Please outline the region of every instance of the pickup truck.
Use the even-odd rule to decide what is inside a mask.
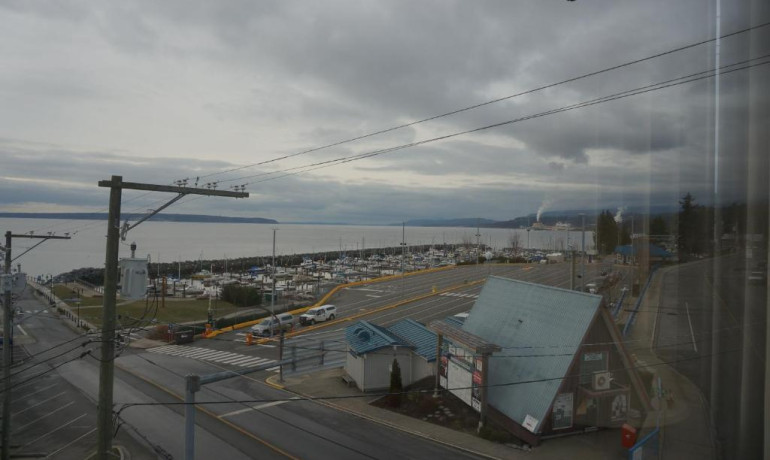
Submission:
[[[336,306],[332,305],[322,305],[324,306],[315,307],[308,310],[299,317],[300,325],[312,325],[316,323],[334,319],[337,313]]]

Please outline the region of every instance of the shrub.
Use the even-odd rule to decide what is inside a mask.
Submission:
[[[401,404],[401,399],[402,395],[400,394],[403,390],[402,380],[401,375],[400,367],[398,363],[397,359],[394,358],[391,368],[390,380],[390,384],[389,393],[399,393],[389,395],[390,402],[393,407],[399,407]]]
[[[168,337],[168,329],[169,331],[168,325],[158,325],[151,329],[147,336],[149,339],[156,340],[166,340]]]
[[[260,305],[262,300],[260,290],[254,287],[242,286],[234,284],[224,285],[222,292],[222,299],[238,307],[246,307]]]

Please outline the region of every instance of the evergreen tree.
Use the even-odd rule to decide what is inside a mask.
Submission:
[[[398,362],[395,357],[391,366],[390,382],[390,386],[389,391],[391,393],[390,398],[391,404],[395,407],[400,406],[401,400],[401,394],[400,394],[403,390],[401,374],[400,367]]]
[[[695,204],[695,199],[689,192],[679,201],[681,208],[678,217],[678,226],[677,243],[680,254],[684,255],[703,254],[707,249],[709,238],[707,228],[713,214],[709,210],[705,210],[702,206]]]
[[[650,235],[668,235],[668,228],[665,219],[661,216],[657,216],[650,222]]]
[[[618,226],[614,219],[613,214],[608,210],[603,210],[597,218],[596,232],[594,234],[594,240],[597,250],[601,254],[611,254],[619,243],[618,238]]]

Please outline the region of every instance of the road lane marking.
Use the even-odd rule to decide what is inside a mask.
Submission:
[[[48,455],[44,458],[50,458],[73,444],[96,431],[96,430],[95,426],[94,428],[80,436],[64,446]]]
[[[271,402],[234,411],[220,415],[220,417],[228,417],[248,412],[255,410],[260,410],[262,409],[279,405],[289,402],[289,400],[284,400],[278,401]],[[298,400],[302,398],[297,397],[293,397],[292,400]]]
[[[22,446],[17,450],[21,451],[25,448],[50,435],[68,426],[86,416],[88,414],[84,413],[83,414],[56,428],[44,434]]]
[[[59,411],[64,409],[70,406],[76,402],[70,401],[69,403],[62,406],[50,412],[46,413],[46,414],[23,425],[16,427],[12,434],[20,432],[23,429],[41,420],[54,414]]]
[[[17,328],[21,331],[23,335],[27,336],[28,335],[26,331],[20,326],[22,325],[17,325]]]
[[[17,394],[14,396],[18,399],[23,399],[36,394],[47,390],[51,388],[59,385],[59,383],[55,383],[48,386],[38,390],[31,393],[20,396]]]
[[[62,392],[33,405],[19,411],[10,415],[15,416],[36,407],[60,396],[66,394],[66,391]]]
[[[299,458],[292,455],[273,444],[261,438],[241,427],[223,418],[210,410],[197,405],[196,410],[209,416],[227,426],[256,441],[278,453],[292,460],[300,460]],[[115,366],[123,371],[168,394],[181,402],[184,402],[184,398],[166,387],[149,379],[121,365],[117,362]],[[259,381],[246,376],[241,377],[257,382]]]
[[[698,352],[695,339],[693,328],[690,315],[688,302],[685,302],[686,309],[688,320],[690,330],[691,334],[693,348],[696,353]]]

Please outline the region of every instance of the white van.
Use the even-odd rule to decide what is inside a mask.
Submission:
[[[335,319],[337,311],[336,306],[332,305],[322,305],[324,306],[315,307],[308,310],[298,318],[301,325],[312,325],[316,323]]]

